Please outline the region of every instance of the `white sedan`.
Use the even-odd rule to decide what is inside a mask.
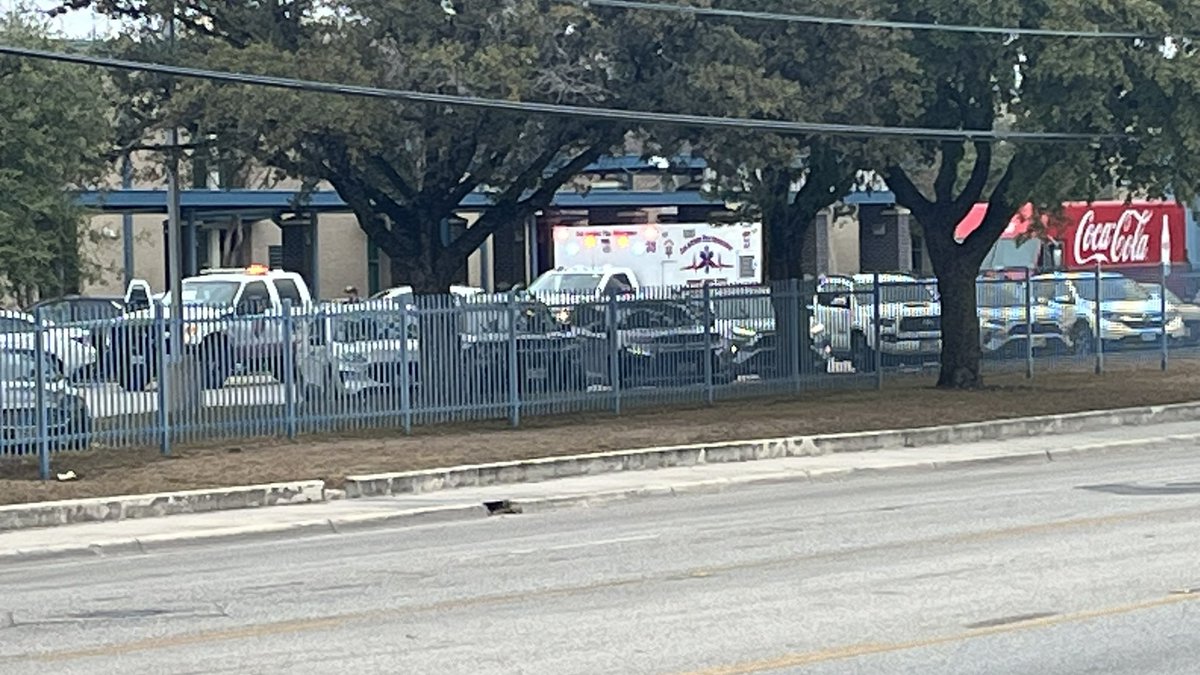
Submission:
[[[68,380],[86,379],[94,372],[98,357],[97,350],[92,346],[89,331],[83,327],[59,326],[49,321],[43,321],[43,346],[46,353],[56,361],[56,365]],[[35,318],[30,314],[14,310],[0,310],[0,346],[19,349],[34,349],[36,338],[35,332],[36,324]]]

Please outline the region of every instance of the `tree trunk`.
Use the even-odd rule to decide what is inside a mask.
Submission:
[[[392,287],[407,285],[411,286],[416,294],[432,294],[443,295],[449,292],[449,284],[442,282],[441,275],[437,274],[436,267],[429,255],[419,255],[414,252],[408,255],[389,257],[389,265]]]
[[[938,271],[938,287],[941,300],[941,323],[942,345],[939,377],[937,383],[938,388],[968,389],[982,386],[980,334],[980,326],[977,311],[976,282],[977,269],[973,270],[961,260],[955,260]]]

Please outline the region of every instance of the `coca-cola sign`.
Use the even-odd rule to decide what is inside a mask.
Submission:
[[[1095,209],[1088,209],[1078,221],[1074,235],[1074,257],[1077,264],[1084,265],[1093,263],[1114,264],[1144,263],[1149,261],[1150,243],[1149,230],[1153,213],[1148,209],[1131,209],[1123,210],[1114,220],[1098,217]]]
[[[1062,243],[1068,268],[1088,268],[1097,265],[1141,265],[1187,261],[1184,208],[1177,203],[1148,201],[1128,203],[1112,201],[1095,203],[1073,202],[1064,205],[1061,219],[1053,218],[1047,224],[1047,235]]]

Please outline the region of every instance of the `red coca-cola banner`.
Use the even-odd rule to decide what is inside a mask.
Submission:
[[[1047,233],[1062,244],[1066,266],[1070,268],[1094,267],[1098,263],[1106,265],[1132,265],[1162,263],[1165,257],[1172,262],[1187,262],[1184,207],[1176,203],[1152,202],[1098,202],[1090,204],[1083,202],[1064,203],[1063,219],[1052,219],[1047,225]]]

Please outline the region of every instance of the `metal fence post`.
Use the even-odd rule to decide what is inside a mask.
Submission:
[[[48,411],[46,406],[45,391],[47,386],[46,375],[45,342],[44,323],[42,317],[42,308],[38,307],[35,311],[34,341],[35,359],[35,384],[36,388],[35,401],[37,408],[36,428],[40,478],[45,481],[50,479],[50,448]]]
[[[160,436],[160,453],[164,456],[169,456],[171,452],[171,434],[168,398],[169,380],[168,376],[167,333],[168,329],[163,304],[156,300],[154,306],[153,334],[155,361],[155,371],[158,417]],[[182,335],[182,331],[178,331],[177,335]],[[144,345],[145,349],[149,349],[149,345]],[[181,313],[177,308],[176,313]]]
[[[285,400],[285,427],[287,438],[292,441],[296,436],[297,430],[297,411],[295,389],[295,371],[296,367],[295,354],[296,347],[294,322],[291,299],[283,299],[283,324],[282,328],[283,340],[282,368],[284,376],[283,380]]]
[[[606,306],[606,326],[608,338],[608,357],[610,386],[613,393],[613,404],[614,414],[621,415],[621,383],[620,350],[617,314],[617,299],[615,294],[609,294]]]
[[[509,291],[507,299],[506,309],[508,317],[508,347],[507,351],[508,377],[509,420],[512,427],[518,427],[520,422],[519,366],[518,357],[517,322],[518,314],[515,295],[514,291]]]
[[[1026,339],[1026,379],[1032,379],[1034,374],[1033,331],[1033,323],[1032,268],[1025,268],[1024,300],[1025,304]]]
[[[1166,371],[1168,367],[1169,347],[1169,337],[1167,329],[1168,316],[1167,313],[1167,261],[1170,256],[1164,256],[1164,262],[1160,267],[1160,308],[1161,330],[1162,334],[1161,343],[1161,370]]]
[[[407,302],[402,302],[400,313],[401,324],[403,332],[401,339],[400,352],[401,356],[400,383],[400,404],[402,416],[402,424],[405,435],[412,434],[413,405],[411,395],[412,380],[410,367],[409,336],[409,306]]]
[[[707,405],[713,405],[715,397],[713,363],[714,353],[712,343],[714,324],[713,309],[711,305],[712,300],[710,284],[705,282],[702,289],[703,309],[706,348],[704,354],[705,399]]]
[[[779,341],[780,332],[776,326],[777,349],[785,344],[791,344],[795,346],[787,350],[789,373],[796,392],[801,390],[801,361],[806,344],[811,349],[812,347],[801,330],[806,330],[803,314],[804,305],[798,279],[788,279],[787,284],[786,297],[788,309],[788,326],[785,334],[789,337],[787,342]]]
[[[1094,370],[1095,374],[1101,374],[1103,371],[1103,343],[1102,320],[1102,302],[1103,302],[1101,281],[1102,275],[1101,263],[1097,262],[1095,270],[1094,285],[1094,317],[1093,317],[1095,328],[1094,334],[1095,344],[1095,361]]]
[[[873,275],[873,347],[872,352],[876,378],[876,389],[883,389],[884,378],[882,364],[882,353],[880,348],[882,343],[881,318],[881,301],[880,274],[876,271]]]

